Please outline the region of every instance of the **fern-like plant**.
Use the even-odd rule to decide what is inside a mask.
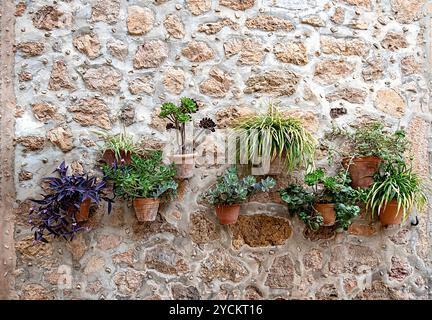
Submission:
[[[282,159],[288,172],[292,171],[297,167],[312,164],[315,150],[316,142],[313,136],[304,127],[300,119],[287,116],[280,112],[274,104],[270,103],[265,114],[249,116],[239,120],[235,129],[240,138],[240,144],[246,147],[247,159],[251,162],[258,158],[267,157],[272,161],[278,157]]]

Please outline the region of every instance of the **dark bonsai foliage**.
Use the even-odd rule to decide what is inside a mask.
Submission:
[[[60,237],[70,241],[74,238],[75,234],[83,229],[76,220],[76,214],[79,212],[81,203],[88,198],[94,203],[98,204],[103,200],[108,203],[108,213],[110,213],[113,201],[101,193],[106,186],[106,179],[104,178],[99,182],[96,177],[89,177],[88,174],[84,175],[67,175],[68,168],[63,161],[58,168],[52,173],[58,173],[59,177],[48,177],[43,180],[48,183],[49,194],[43,194],[43,200],[30,199],[38,205],[31,208],[29,214],[29,223],[33,226],[31,230],[35,230],[34,236],[36,241],[49,242],[46,238],[47,235],[55,238]]]
[[[213,132],[215,132],[216,124],[213,120],[207,117],[205,117],[200,121],[199,126],[200,128],[209,130]]]

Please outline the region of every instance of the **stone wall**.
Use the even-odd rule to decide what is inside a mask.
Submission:
[[[242,207],[242,214],[237,224],[229,227],[219,225],[211,209],[198,201],[198,195],[214,182],[224,165],[197,164],[194,178],[181,183],[179,198],[162,208],[154,223],[138,223],[128,203],[117,203],[111,216],[105,213],[106,207],[96,210],[87,224],[90,230],[70,243],[55,241],[46,245],[32,245],[32,234],[27,223],[28,198],[39,195],[41,178],[49,174],[64,159],[76,171],[98,172],[95,130],[120,131],[124,122],[128,131],[150,143],[170,144],[173,139],[164,131],[164,123],[156,117],[158,106],[165,101],[176,101],[182,96],[192,97],[200,103],[199,115],[216,119],[221,130],[241,114],[262,110],[269,99],[280,102],[283,110],[300,117],[317,138],[321,138],[333,121],[339,125],[355,125],[367,119],[379,119],[390,128],[407,128],[413,143],[416,168],[425,178],[429,177],[430,104],[429,100],[428,45],[430,38],[430,6],[423,0],[153,0],[89,0],[66,0],[62,1],[16,1],[15,45],[16,143],[15,179],[16,183],[15,234],[16,265],[11,296],[20,299],[124,299],[216,299],[298,298],[303,299],[432,299],[431,225],[428,213],[422,215],[418,226],[405,225],[385,229],[361,216],[346,233],[337,233],[330,226],[315,233],[308,231],[300,221],[291,218],[275,193],[256,197]],[[209,149],[221,148],[217,141],[225,132],[220,131],[205,143]],[[278,186],[286,184],[290,177],[279,177]]]

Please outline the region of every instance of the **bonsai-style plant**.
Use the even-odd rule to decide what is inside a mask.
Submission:
[[[273,103],[269,103],[267,112],[264,114],[248,116],[239,120],[235,127],[236,132],[240,137],[240,144],[244,148],[240,148],[240,152],[245,152],[249,162],[253,164],[260,160],[263,168],[263,174],[276,175],[280,173],[283,167],[289,172],[299,167],[305,165],[309,165],[313,163],[313,158],[316,142],[311,133],[306,130],[302,124],[301,120],[293,117],[286,116],[281,112],[277,108]],[[240,160],[242,158],[240,153]]]
[[[357,188],[367,188],[374,182],[374,175],[377,171],[380,164],[389,161],[399,161],[403,160],[409,145],[409,143],[404,130],[398,130],[393,133],[387,132],[381,122],[374,121],[359,128],[352,133],[341,131],[340,133],[347,137],[353,148],[351,156],[345,158],[341,161],[345,168],[348,168],[352,181],[352,187]]]
[[[193,137],[193,142],[188,146],[186,134],[186,127],[187,123],[192,121],[192,115],[198,111],[198,105],[192,98],[182,97],[178,106],[171,102],[163,103],[158,117],[169,121],[166,127],[167,130],[175,129],[177,133],[177,140],[178,148],[177,153],[171,155],[171,159],[175,164],[177,173],[176,177],[183,179],[193,177],[194,158],[196,157],[195,150],[195,142],[203,132],[214,132],[216,125],[212,119],[206,117],[199,122],[199,126],[202,130],[199,134]]]
[[[231,167],[224,171],[223,175],[218,177],[216,185],[208,190],[203,196],[204,200],[215,206],[215,210],[221,224],[232,224],[237,221],[240,211],[240,204],[244,202],[253,194],[258,191],[267,192],[275,186],[275,180],[269,177],[257,183],[255,176],[248,176],[241,179],[238,175],[236,167]]]
[[[97,131],[93,131],[98,135],[103,138],[104,143],[100,148],[104,162],[111,166],[116,162],[121,162],[130,163],[132,154],[139,154],[142,152],[136,144],[132,135],[123,132],[116,134],[110,134],[103,132]]]
[[[375,177],[375,181],[366,194],[366,208],[371,210],[372,215],[378,214],[382,225],[399,224],[407,218],[411,210],[415,207],[420,211],[424,208],[427,203],[427,198],[425,192],[425,187],[422,183],[418,175],[412,171],[412,167],[407,165],[402,161],[394,161],[386,164]]]
[[[44,242],[48,242],[46,236],[61,237],[67,240],[72,240],[77,232],[83,229],[79,223],[88,219],[89,209],[92,202],[98,205],[102,199],[108,203],[108,213],[110,213],[113,200],[105,196],[103,192],[106,186],[106,178],[99,181],[96,177],[92,177],[88,175],[67,175],[68,168],[63,161],[53,173],[58,173],[59,177],[47,177],[43,180],[48,183],[48,193],[43,195],[43,199],[39,200],[34,199],[30,201],[38,204],[30,209],[29,218],[29,222],[33,227],[35,240]]]
[[[116,164],[113,166],[104,165],[103,170],[108,179],[113,180],[113,190],[115,197],[119,197],[127,200],[131,200],[133,204],[138,221],[154,221],[157,215],[161,197],[168,198],[176,194],[177,184],[173,179],[176,173],[173,165],[164,165],[162,162],[162,151],[157,150],[151,151],[141,156],[132,155],[130,164]]]
[[[306,174],[304,180],[306,185],[313,190],[306,190],[303,186],[297,185],[291,185],[287,188],[280,191],[281,199],[287,203],[289,211],[293,214],[297,214],[302,221],[313,230],[317,230],[321,225],[328,226],[336,224],[338,228],[347,229],[351,223],[351,220],[359,214],[360,209],[356,204],[359,197],[358,191],[349,186],[350,180],[347,171],[341,171],[337,176],[327,176],[323,169],[318,169]]]

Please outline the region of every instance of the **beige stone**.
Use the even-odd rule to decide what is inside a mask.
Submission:
[[[114,57],[122,61],[123,61],[127,58],[128,54],[129,53],[127,44],[120,40],[113,39],[109,39],[107,43],[107,49],[110,54]]]
[[[167,31],[173,38],[180,39],[184,37],[185,33],[184,25],[179,16],[178,16],[174,14],[169,14],[171,15],[166,16],[164,22],[164,26]]]
[[[228,73],[223,71],[216,67],[213,67],[209,73],[209,78],[201,83],[199,87],[201,93],[214,97],[224,97],[230,88],[232,83],[232,78],[228,74]]]
[[[92,7],[91,21],[94,22],[103,21],[112,24],[116,23],[119,16],[120,10],[120,0],[97,0]]]
[[[201,267],[199,273],[201,277],[204,282],[209,283],[217,279],[219,280],[224,279],[234,282],[238,283],[248,275],[248,271],[242,262],[229,255],[221,250],[215,250],[209,254],[208,258],[201,263]]]
[[[414,156],[413,161],[413,167],[415,172],[419,174],[423,179],[428,179],[430,174],[429,165],[429,155],[428,148],[424,147],[429,145],[430,127],[431,127],[429,122],[419,117],[414,117],[410,122],[407,131],[407,136],[411,143],[411,151]]]
[[[321,49],[323,53],[328,54],[332,54],[348,56],[356,55],[357,56],[366,56],[370,49],[370,45],[363,40],[358,38],[346,38],[340,39],[332,37],[326,36],[321,36],[320,41]]]
[[[367,30],[369,26],[369,24],[367,20],[357,19],[353,19],[349,24],[350,27],[354,29],[363,30]]]
[[[202,41],[196,41],[192,40],[194,41],[189,42],[186,47],[183,48],[181,52],[189,61],[194,62],[201,62],[209,60],[213,58],[214,57],[214,53],[212,49],[208,46],[208,44]]]
[[[255,0],[241,0],[243,1],[235,0],[220,0],[219,3],[221,6],[225,6],[232,9],[237,10],[244,10],[252,8],[255,4]]]
[[[366,91],[362,89],[351,87],[344,87],[339,89],[338,89],[326,95],[326,99],[331,102],[339,100],[343,100],[347,101],[351,103],[361,104],[365,103],[365,102],[367,95],[367,91]]]
[[[100,250],[105,251],[113,249],[118,247],[121,243],[122,239],[120,236],[112,234],[103,234],[97,236],[97,246]]]
[[[134,5],[128,7],[128,11],[127,26],[129,34],[134,35],[142,35],[150,31],[153,27],[155,20],[155,16],[152,10],[146,7],[142,7]]]
[[[371,1],[369,0],[342,0],[346,3],[350,5],[362,7],[368,8],[368,10],[371,6]]]
[[[61,120],[62,118],[57,112],[57,107],[51,104],[43,102],[39,102],[41,103],[35,103],[31,105],[32,110],[34,115],[37,120],[42,121],[57,120]]]
[[[363,79],[366,81],[370,81],[377,80],[381,78],[382,78],[384,71],[384,65],[382,60],[378,58],[373,58],[368,60],[367,60],[366,64],[363,68],[362,73]]]
[[[272,32],[279,31],[291,31],[295,29],[294,25],[291,21],[274,16],[268,15],[258,15],[253,17],[248,17],[246,20],[245,26],[250,29],[258,29],[264,31]]]
[[[215,240],[219,238],[219,233],[218,235],[216,224],[209,219],[207,213],[195,212],[197,213],[192,214],[190,218],[190,227],[189,231],[191,238],[195,243],[199,244],[203,244],[208,243]]]
[[[190,10],[193,15],[200,15],[210,10],[211,8],[211,0],[186,0],[187,5],[189,10]]]
[[[68,106],[68,111],[73,113],[73,119],[77,122],[84,126],[97,126],[107,130],[111,128],[111,124],[108,112],[108,108],[102,99],[93,97],[81,99],[76,105]]]
[[[96,34],[92,32],[90,33],[86,33],[78,35],[73,38],[73,44],[76,49],[80,52],[86,54],[90,59],[94,59],[98,57],[100,54],[100,50],[101,48],[99,40]]]
[[[402,74],[405,76],[421,73],[421,64],[416,60],[414,56],[407,56],[403,58],[402,58],[400,63],[401,67]]]
[[[254,112],[250,109],[246,107],[240,106],[229,106],[224,108],[217,111],[215,115],[216,119],[217,127],[221,129],[234,127],[232,126],[241,118],[254,114]]]
[[[345,19],[345,10],[341,7],[336,7],[334,12],[330,19],[330,20],[336,24],[343,24]]]
[[[91,90],[94,90],[106,95],[114,95],[119,92],[120,88],[120,83],[122,79],[122,73],[117,69],[111,66],[105,65],[99,66],[94,66],[83,71],[82,74],[83,79],[87,88]]]
[[[41,55],[44,51],[44,43],[40,42],[33,41],[30,41],[26,42],[22,42],[18,43],[17,48],[20,51],[24,57],[32,57]]]
[[[21,144],[24,148],[24,152],[31,151],[38,151],[43,149],[45,145],[45,139],[44,137],[32,136],[21,136],[16,139],[17,143]]]
[[[228,58],[239,53],[242,49],[243,41],[243,39],[237,38],[232,38],[225,42],[224,43],[224,52],[226,57]]]
[[[117,288],[117,291],[122,295],[127,296],[137,292],[141,287],[143,285],[143,281],[145,274],[144,272],[137,271],[133,269],[129,268],[126,271],[118,272],[114,275],[113,280]]]
[[[170,92],[174,94],[179,94],[184,90],[185,86],[185,74],[183,70],[178,68],[170,67],[165,70],[163,77],[163,83],[166,89]]]
[[[422,8],[426,0],[391,0],[391,7],[393,11],[397,21],[401,23],[411,23],[416,17],[420,17],[422,12]]]
[[[87,262],[83,271],[83,272],[85,275],[89,275],[93,273],[97,273],[102,271],[105,262],[103,257],[94,255],[92,256],[91,256]]]
[[[316,270],[320,270],[323,266],[323,255],[321,251],[317,249],[313,249],[309,251],[303,256],[303,265],[304,265],[306,269]]]
[[[285,63],[289,63],[297,65],[306,65],[308,62],[307,50],[305,44],[301,42],[288,41],[290,42],[276,43],[273,51],[277,59]]]
[[[189,266],[185,260],[182,253],[175,248],[167,244],[163,246],[160,245],[149,250],[145,252],[145,256],[144,260],[145,264],[148,269],[153,269],[165,274],[177,275],[186,273],[190,270]]]
[[[285,289],[293,287],[294,275],[294,267],[292,259],[289,255],[284,255],[276,258],[275,259],[272,265],[265,281],[265,285],[270,287],[274,289],[278,288]]]
[[[50,295],[48,290],[39,284],[31,283],[33,284],[27,284],[24,288],[20,296],[21,301],[22,300],[49,300],[51,299],[51,295]]]
[[[318,120],[317,114],[311,111],[309,111],[298,109],[294,109],[283,112],[284,115],[296,118],[298,118],[302,123],[305,128],[312,133],[317,132],[320,127],[319,118]]]
[[[135,95],[143,93],[149,95],[153,94],[155,89],[154,90],[153,80],[152,82],[153,77],[150,75],[146,75],[144,76],[138,77],[128,82],[128,88],[131,94]]]
[[[261,42],[255,39],[247,38],[242,41],[242,48],[240,52],[240,56],[236,64],[243,65],[250,65],[261,64],[265,56],[264,47]]]
[[[138,48],[135,55],[133,60],[133,64],[134,68],[138,69],[145,68],[155,68],[160,66],[165,60],[168,56],[168,45],[160,40],[150,40],[145,42],[140,46]]]
[[[406,48],[408,47],[408,43],[403,33],[392,32],[388,32],[385,36],[381,43],[381,44],[383,48],[392,51],[396,51],[402,48]]]
[[[225,26],[229,27],[234,30],[238,30],[240,26],[239,24],[235,22],[228,18],[224,18],[219,20],[215,22],[206,23],[198,25],[198,31],[201,32],[205,33],[209,35],[211,34],[215,34],[221,31]]]
[[[326,25],[325,21],[319,16],[317,15],[309,15],[302,18],[301,19],[301,23],[310,25],[316,27],[325,27]]]
[[[377,92],[375,100],[375,107],[381,111],[396,117],[400,117],[404,114],[406,105],[405,101],[398,92],[392,89],[382,89]]]
[[[54,91],[58,91],[64,89],[71,90],[75,89],[75,85],[72,81],[69,76],[69,74],[65,61],[61,60],[56,60],[58,61],[54,61],[49,81],[48,86],[49,89]]]
[[[268,93],[273,94],[279,96],[288,96],[292,95],[296,91],[298,83],[300,79],[299,75],[298,75],[291,71],[276,70],[272,70],[257,74],[253,74],[245,81],[246,87],[243,92],[248,94],[253,93]]]
[[[337,82],[337,81],[347,77],[353,73],[354,69],[354,65],[351,63],[344,60],[322,60],[324,61],[317,62],[315,66],[314,79],[319,82],[325,84],[331,84]]]
[[[44,6],[34,13],[32,20],[34,26],[39,29],[51,31],[57,28],[62,28],[70,25],[71,21],[70,16],[65,14],[56,7],[47,5],[49,6]]]
[[[52,143],[60,148],[63,152],[67,152],[73,149],[74,148],[73,141],[73,136],[70,130],[71,129],[65,129],[62,127],[58,127],[50,130],[47,134],[47,139]]]

